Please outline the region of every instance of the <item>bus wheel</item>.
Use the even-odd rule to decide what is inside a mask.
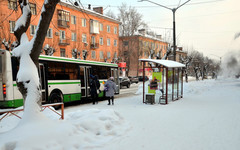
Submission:
[[[50,103],[58,103],[63,102],[63,95],[60,93],[52,93],[50,96]],[[56,109],[58,109],[62,106],[59,105],[57,106],[52,106]]]

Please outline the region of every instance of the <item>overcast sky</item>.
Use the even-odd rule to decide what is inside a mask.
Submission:
[[[240,38],[234,41],[234,35],[238,32],[240,32],[240,0],[191,0],[191,1],[177,10],[176,15],[176,30],[177,42],[178,46],[182,46],[186,48],[192,49],[193,48],[201,52],[206,56],[208,56],[211,58],[218,59],[223,56],[228,52],[233,51],[240,51]],[[118,12],[118,8],[122,3],[126,3],[127,5],[135,7],[143,16],[144,21],[148,24],[148,26],[158,34],[162,34],[163,36],[172,38],[172,29],[163,29],[166,28],[173,28],[173,15],[172,11],[161,7],[146,1],[142,2],[138,2],[138,0],[100,0],[81,0],[81,3],[85,6],[90,3],[93,7],[98,6],[103,6],[105,12],[110,10],[117,14]],[[152,1],[169,7],[174,8],[183,3],[188,0],[152,0]]]

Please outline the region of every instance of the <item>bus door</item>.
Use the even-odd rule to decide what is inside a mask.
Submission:
[[[80,72],[81,88],[81,93],[83,98],[91,97],[90,96],[90,92],[89,81],[90,71],[91,67],[89,66],[80,66]]]
[[[39,72],[40,78],[41,88],[42,98],[42,102],[46,102],[48,100],[47,93],[47,88],[46,84],[47,86],[47,81],[45,72],[46,72],[44,64],[40,63],[39,66],[39,70],[40,74]]]

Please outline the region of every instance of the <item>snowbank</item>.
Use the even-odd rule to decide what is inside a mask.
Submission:
[[[65,120],[58,120],[59,116],[57,116],[52,112],[50,110],[44,111],[44,115],[36,120],[23,124],[21,124],[14,128],[20,120],[14,116],[10,116],[6,118],[1,122],[0,131],[0,150],[18,149],[19,150],[30,150],[35,149],[42,150],[51,149],[49,150],[70,149],[82,149],[94,147],[100,147],[106,144],[111,140],[116,137],[120,137],[128,130],[129,126],[124,120],[118,113],[111,109],[100,110],[98,109],[89,109],[84,111],[80,110],[75,112],[71,112],[65,115]],[[18,114],[22,117],[22,112]],[[9,133],[5,131],[10,130]]]
[[[84,150],[88,149],[95,150],[137,150],[141,149],[146,150],[207,150],[239,150],[240,146],[240,98],[240,79],[219,79],[215,80],[193,81],[188,83],[184,83],[184,93],[183,98],[177,101],[171,102],[167,105],[158,105],[160,104],[148,105],[142,103],[142,85],[139,86],[139,93],[134,96],[122,98],[117,98],[114,105],[109,106],[105,100],[96,105],[88,104],[76,106],[72,106],[65,109],[65,120],[57,120],[60,117],[49,111],[44,112],[43,116],[36,120],[23,124],[19,124],[19,119],[14,116],[9,116],[0,122],[0,150],[30,150],[34,149],[43,150]]]

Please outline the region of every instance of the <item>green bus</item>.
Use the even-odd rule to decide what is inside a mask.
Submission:
[[[104,97],[104,82],[110,77],[114,77],[115,82],[117,86],[116,94],[119,94],[119,83],[118,66],[117,64],[102,62],[84,60],[52,56],[40,55],[39,60],[39,75],[41,83],[42,101],[44,104],[51,103],[55,103],[62,102],[64,103],[76,101],[80,101],[86,99],[91,99],[90,92],[89,82],[90,74],[97,75],[101,84],[100,89],[102,91],[99,95],[99,97]],[[0,108],[14,108],[19,107],[23,105],[23,100],[22,96],[17,87],[16,82],[16,76],[18,69],[19,64],[15,57],[11,57],[11,52],[4,50],[0,50]]]

